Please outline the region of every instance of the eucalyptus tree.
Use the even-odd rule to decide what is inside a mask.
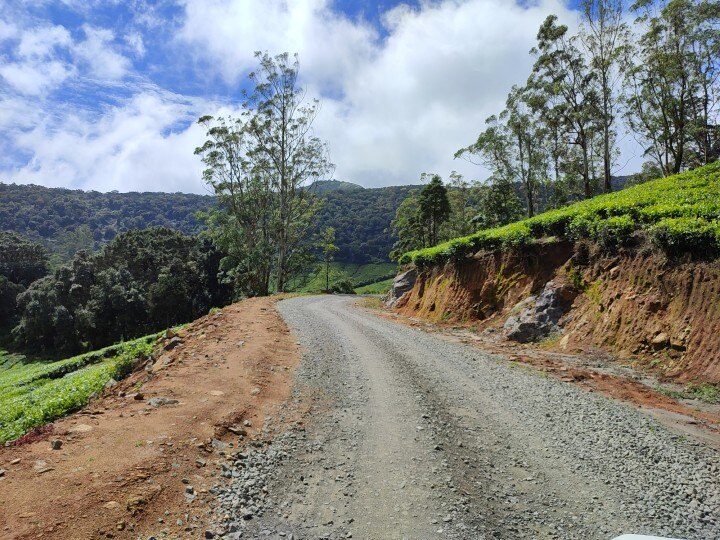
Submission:
[[[693,142],[692,154],[688,160],[690,166],[703,165],[720,159],[720,3],[704,1],[698,4],[692,12],[693,24],[693,38],[691,44],[694,78],[696,91],[691,94],[691,107],[693,119],[690,136]]]
[[[335,244],[335,229],[332,227],[325,227],[322,234],[322,240],[320,244],[321,249],[322,249],[326,282],[325,292],[330,292],[329,280],[330,274],[330,265],[334,258],[335,253],[340,250]]]
[[[517,156],[512,135],[505,121],[497,115],[492,115],[486,119],[485,124],[486,128],[478,136],[474,143],[457,151],[453,157],[458,158],[462,157],[473,163],[484,166],[491,174],[482,192],[477,215],[472,221],[479,227],[483,227],[495,222],[494,213],[487,205],[491,202],[502,207],[519,205],[518,197],[513,186],[518,179],[516,162]]]
[[[630,51],[630,29],[623,19],[625,7],[625,0],[583,0],[582,5],[583,24],[579,36],[589,58],[590,68],[595,75],[594,82],[597,86],[598,102],[598,119],[602,135],[603,186],[606,193],[613,189],[611,184],[613,159],[616,152],[616,121],[621,98],[623,78],[628,66],[628,58]]]
[[[478,191],[477,212],[471,221],[476,229],[486,229],[501,226],[522,219],[524,213],[524,209],[515,191],[515,186],[504,177],[491,177]]]
[[[451,211],[447,221],[442,224],[441,229],[440,236],[442,240],[466,236],[472,234],[475,230],[472,220],[477,214],[478,210],[477,208],[480,200],[480,185],[476,182],[469,182],[460,174],[454,171],[449,176],[447,187],[448,197]]]
[[[443,183],[440,175],[434,174],[428,184],[421,189],[418,199],[418,203],[419,217],[424,224],[429,245],[434,245],[438,243],[439,234],[441,225],[447,221],[451,213],[451,208],[447,189]]]
[[[307,188],[311,182],[329,175],[332,169],[325,143],[314,135],[312,127],[319,110],[319,101],[305,99],[305,92],[298,84],[299,60],[285,53],[273,57],[265,53],[256,53],[259,68],[249,75],[253,89],[244,93],[241,116],[234,118],[203,117],[198,121],[207,128],[207,142],[196,150],[206,167],[202,177],[218,197],[221,210],[208,217],[210,233],[229,254],[224,269],[242,295],[267,295],[273,283],[278,292],[284,291],[290,277],[308,263],[307,255],[312,246],[312,230],[320,202]]]
[[[580,174],[583,186],[584,195],[587,199],[593,195],[594,188],[591,176],[591,139],[597,134],[598,98],[593,72],[589,69],[585,56],[579,48],[577,42],[577,36],[568,36],[568,26],[558,24],[556,15],[549,15],[542,24],[537,35],[537,47],[531,51],[537,57],[533,69],[533,79],[536,85],[541,86],[548,96],[558,98],[554,100],[553,113],[559,118],[564,135],[570,144],[580,148]]]
[[[278,198],[273,186],[273,179],[264,171],[255,167],[248,156],[252,151],[252,143],[243,118],[216,118],[204,116],[198,122],[207,129],[207,139],[203,146],[196,149],[195,153],[201,155],[206,168],[203,173],[204,180],[217,197],[218,208],[203,216],[208,226],[207,233],[226,254],[220,267],[225,281],[232,284],[237,294],[241,296],[269,295],[276,250],[276,241]]]
[[[541,142],[545,137],[545,127],[533,113],[533,109],[528,101],[529,94],[527,88],[514,86],[508,96],[506,103],[506,108],[500,115],[500,120],[505,121],[510,139],[513,143],[514,171],[526,197],[526,207],[528,217],[532,217],[538,212],[540,205],[538,190],[547,178],[547,161]]]
[[[314,135],[312,127],[319,111],[319,100],[305,100],[305,91],[298,85],[299,65],[297,54],[292,58],[286,53],[272,57],[266,53],[256,53],[259,63],[258,69],[249,75],[255,91],[248,94],[244,107],[252,112],[247,123],[247,131],[253,143],[249,156],[254,168],[271,179],[278,198],[278,212],[276,224],[277,250],[275,277],[277,290],[283,292],[292,271],[301,270],[297,266],[304,260],[302,245],[308,238],[318,206],[318,200],[306,189],[311,182],[325,177],[331,173],[332,169],[326,144]]]
[[[414,192],[404,199],[397,208],[395,215],[390,225],[390,232],[397,238],[389,255],[392,260],[398,260],[404,253],[423,248],[428,246],[427,233],[423,222],[420,216],[418,192]]]
[[[679,173],[683,168],[712,161],[717,158],[718,81],[718,39],[720,15],[720,4],[711,1],[671,0],[660,5],[650,0],[639,0],[632,7],[638,14],[637,25],[645,27],[645,32],[640,36],[637,62],[628,73],[628,85],[633,90],[628,99],[628,120],[631,127],[645,147],[645,154],[656,161],[665,175]]]

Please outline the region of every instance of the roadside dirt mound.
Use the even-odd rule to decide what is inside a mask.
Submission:
[[[219,471],[216,460],[246,444],[252,444],[262,423],[289,394],[293,371],[299,359],[298,347],[269,299],[252,299],[235,304],[192,323],[175,336],[169,335],[156,354],[154,363],[111,388],[84,410],[56,422],[45,435],[39,434],[30,444],[0,448],[0,468],[6,471],[0,482],[0,537],[11,539],[40,538],[85,539],[108,538],[136,538],[164,531],[170,536],[202,537],[209,509],[205,507],[209,488],[218,481]],[[61,441],[60,450],[51,450],[51,441]]]
[[[482,253],[469,260],[426,269],[420,272],[413,288],[397,302],[396,308],[403,315],[470,325],[475,331],[502,336],[503,325],[510,315],[516,314],[519,302],[531,295],[539,293],[549,281],[574,288],[577,295],[569,310],[560,321],[563,335],[549,339],[557,350],[569,352],[585,352],[595,347],[611,352],[619,357],[648,367],[664,376],[683,382],[720,383],[720,262],[674,262],[633,250],[623,250],[611,255],[601,253],[588,246],[560,243],[535,245],[520,252]]]

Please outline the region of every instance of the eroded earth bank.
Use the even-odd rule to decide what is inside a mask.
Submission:
[[[353,298],[324,296],[288,299],[277,306],[304,349],[292,396],[266,426],[265,443],[234,453],[221,466],[224,479],[212,488],[220,507],[206,536],[229,538],[523,538],[606,539],[629,532],[697,539],[720,538],[720,454],[715,446],[675,433],[632,406],[578,388],[492,354],[383,319],[356,304]]]

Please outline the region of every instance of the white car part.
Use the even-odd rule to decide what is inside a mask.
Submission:
[[[630,534],[626,534],[615,538],[612,540],[681,540],[679,539],[674,539],[662,537],[642,535]]]

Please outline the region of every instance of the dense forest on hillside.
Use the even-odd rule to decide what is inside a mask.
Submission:
[[[336,243],[339,249],[335,259],[340,262],[357,263],[383,262],[388,260],[388,255],[396,238],[388,229],[397,209],[403,200],[419,186],[396,186],[372,189],[334,191],[323,194],[325,203],[318,216],[319,228],[330,226],[336,230]]]
[[[0,230],[17,232],[44,245],[57,262],[68,262],[78,249],[96,250],[123,231],[156,227],[165,227],[187,234],[195,234],[204,226],[194,215],[199,211],[206,211],[214,205],[214,197],[179,193],[103,193],[28,185],[0,184]],[[370,189],[346,182],[324,182],[316,192],[326,201],[318,216],[318,230],[328,226],[334,227],[337,232],[336,243],[340,249],[334,260],[349,263],[386,262],[395,237],[386,232],[398,206],[414,187],[400,186]]]
[[[203,226],[195,217],[196,212],[206,210],[214,204],[214,197],[177,193],[105,193],[28,185],[0,184],[0,230],[13,231],[40,242],[52,253],[59,253],[70,248],[69,256],[63,256],[63,260],[69,260],[75,253],[68,244],[73,242],[76,231],[85,224],[90,230],[90,242],[78,247],[97,249],[123,231],[156,227],[167,227],[186,234],[196,234]]]
[[[4,251],[0,259],[0,297],[15,294],[14,302],[0,320],[0,327],[16,325],[11,333],[15,343],[25,349],[61,352],[74,352],[100,347],[139,336],[199,317],[213,307],[227,304],[232,299],[232,288],[219,282],[219,266],[223,255],[208,240],[195,236],[188,236],[166,228],[152,228],[121,233],[96,253],[79,252],[70,263],[43,277],[45,271],[42,247],[4,233],[0,234],[0,245],[14,247],[14,254]]]

